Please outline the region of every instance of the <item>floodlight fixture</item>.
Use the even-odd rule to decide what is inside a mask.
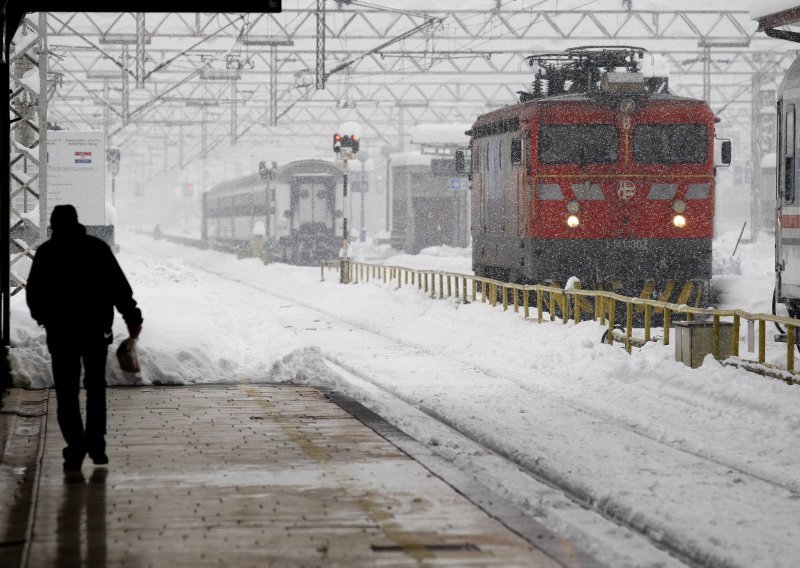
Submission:
[[[185,105],[189,107],[204,107],[219,106],[220,102],[215,99],[210,99],[194,98],[192,99],[185,99]]]
[[[703,48],[745,48],[750,46],[751,41],[748,37],[747,39],[737,40],[713,39],[706,39],[698,41],[697,46]]]
[[[122,77],[123,71],[121,68],[116,70],[88,70],[86,73],[86,78],[90,80],[96,80],[119,79]]]
[[[242,41],[243,45],[256,46],[293,46],[294,42],[292,39],[286,38],[254,37],[245,37]]]
[[[101,44],[120,45],[133,45],[137,44],[137,34],[115,34],[113,35],[104,35],[97,41]],[[146,36],[144,40],[144,44],[150,44],[151,40],[150,36]]]

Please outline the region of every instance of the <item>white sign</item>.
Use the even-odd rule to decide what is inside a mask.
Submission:
[[[76,208],[81,223],[85,225],[106,225],[105,204],[105,145],[103,132],[99,131],[48,131],[47,136],[48,157],[47,164],[47,219],[56,205],[71,204]]]

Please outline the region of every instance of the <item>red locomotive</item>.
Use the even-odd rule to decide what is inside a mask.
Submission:
[[[529,57],[530,64],[539,68],[530,92],[520,92],[520,102],[480,116],[469,131],[471,155],[473,267],[477,275],[519,283],[553,283],[563,286],[570,277],[577,276],[586,288],[598,288],[697,305],[708,291],[711,277],[715,184],[715,167],[730,164],[730,141],[719,141],[721,159],[715,164],[715,115],[706,102],[670,95],[666,78],[643,76],[640,67],[646,51],[640,48],[587,48]]]

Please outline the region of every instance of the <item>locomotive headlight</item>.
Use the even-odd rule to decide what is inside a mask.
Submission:
[[[579,203],[576,201],[572,200],[567,203],[566,208],[568,212],[569,213],[573,215],[574,215],[579,212],[580,208]]]
[[[573,229],[578,227],[580,223],[579,218],[575,215],[570,215],[567,219],[567,224],[570,228],[574,228]]]
[[[673,217],[673,225],[677,228],[682,228],[686,226],[687,221],[684,215],[678,214]]]
[[[686,210],[686,203],[680,200],[676,200],[675,202],[674,200],[672,207],[674,212],[680,215],[684,213]]]

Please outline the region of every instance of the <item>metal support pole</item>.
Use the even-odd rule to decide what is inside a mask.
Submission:
[[[325,0],[317,0],[316,5],[316,89],[320,90],[325,88]]]
[[[711,67],[711,49],[708,45],[703,48],[703,99],[710,104],[710,95],[711,87],[710,83]]]
[[[391,196],[391,155],[387,153],[386,160],[385,194],[386,198],[385,216],[385,231],[390,232]]]
[[[203,104],[202,108],[201,129],[201,159],[206,161],[207,155],[207,106]]]
[[[360,196],[360,218],[359,237],[359,241],[361,241],[361,235],[364,230],[365,216],[365,205],[364,201],[365,187],[365,183],[364,176],[365,172],[366,160],[362,159],[361,179]]]
[[[40,48],[38,56],[39,78],[40,90],[38,100],[38,123],[39,133],[38,160],[39,218],[39,243],[44,242],[47,238],[48,213],[47,194],[47,131],[48,117],[47,78],[48,69],[47,12],[41,11],[38,20],[39,30]]]
[[[236,79],[232,79],[230,84],[231,104],[230,117],[231,121],[230,128],[230,135],[231,145],[234,146],[237,144],[237,83]]]
[[[277,45],[271,45],[270,50],[270,126],[277,126]]]
[[[340,283],[346,284],[349,283],[349,270],[347,270],[349,262],[348,255],[349,242],[348,225],[348,164],[349,156],[346,149],[342,148],[343,170],[343,204],[342,208],[343,216],[343,232],[342,255],[340,263]]]
[[[130,89],[128,67],[128,44],[122,44],[122,63],[124,68],[122,75],[122,116],[123,124],[126,125],[129,123],[130,115]]]
[[[145,70],[145,43],[146,39],[145,34],[145,12],[136,12],[136,68],[135,72],[136,82],[136,88],[144,88]]]

